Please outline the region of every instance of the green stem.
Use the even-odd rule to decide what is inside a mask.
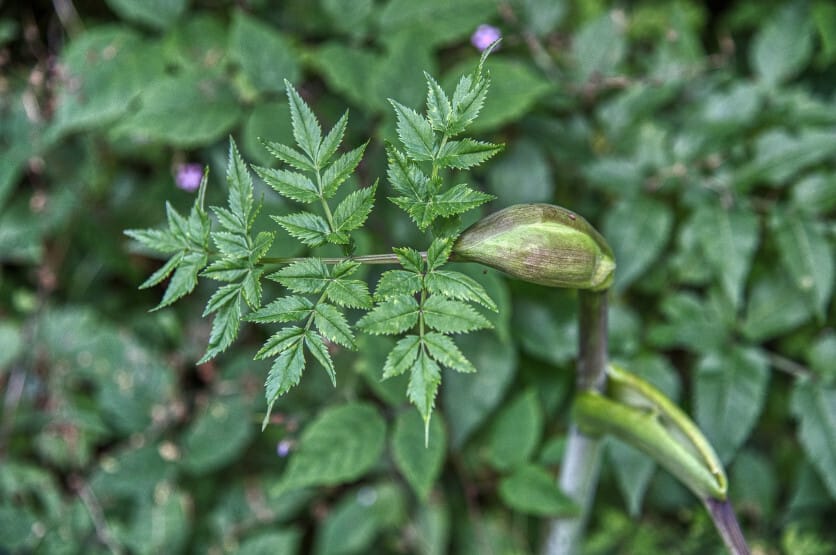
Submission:
[[[348,257],[332,257],[320,258],[319,260],[326,264],[338,264],[350,260],[363,264],[401,264],[395,254],[371,254],[369,255],[364,255]],[[265,264],[276,265],[284,265],[306,260],[306,257],[289,257],[285,258],[279,257],[264,257],[260,261]],[[427,253],[423,251],[419,254],[426,260]]]
[[[579,514],[573,517],[551,520],[548,535],[542,551],[544,555],[570,555],[579,552],[585,525],[589,515],[598,478],[602,452],[602,445],[599,439],[586,436],[580,432],[576,425],[572,425],[562,463],[559,484],[561,488],[580,508]],[[606,379],[607,351],[607,291],[596,292],[580,290],[579,295],[579,353],[577,367],[576,387],[578,391],[603,391]]]

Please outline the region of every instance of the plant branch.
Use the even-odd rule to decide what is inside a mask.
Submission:
[[[598,478],[602,449],[601,439],[589,437],[581,433],[575,424],[570,429],[566,450],[562,463],[559,484],[561,488],[580,508],[579,514],[573,517],[553,520],[550,524],[547,538],[543,548],[543,555],[570,555],[579,551],[583,530],[589,515]],[[581,290],[579,294],[579,350],[576,385],[578,391],[602,391],[605,386],[608,342],[607,329],[607,292],[593,292]]]
[[[364,255],[348,257],[334,257],[320,258],[320,261],[326,264],[338,264],[345,261],[350,260],[363,264],[401,264],[395,254],[371,254],[369,255]],[[265,257],[260,260],[265,264],[276,265],[284,265],[309,259],[305,257],[291,257],[285,258]],[[425,261],[427,253],[423,251],[419,253]]]

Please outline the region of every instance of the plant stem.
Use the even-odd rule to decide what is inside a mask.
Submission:
[[[369,255],[364,255],[348,257],[338,257],[320,258],[319,260],[326,264],[337,264],[345,261],[350,260],[363,264],[401,264],[395,254],[371,254]],[[265,264],[284,265],[309,259],[305,257],[291,257],[285,258],[265,257],[260,260]],[[426,260],[427,253],[423,251],[419,254]]]
[[[570,429],[566,450],[562,463],[558,486],[580,507],[580,513],[574,517],[550,521],[548,536],[542,550],[543,555],[570,555],[579,551],[584,528],[590,512],[599,472],[602,448],[601,440],[583,435],[573,424]],[[579,295],[579,351],[577,369],[576,387],[578,391],[603,391],[606,379],[607,349],[607,292],[592,292],[580,290]]]
[[[711,517],[719,534],[722,538],[725,545],[731,555],[750,555],[750,551],[743,535],[731,504],[728,500],[721,501],[709,498],[703,500],[707,510]]]

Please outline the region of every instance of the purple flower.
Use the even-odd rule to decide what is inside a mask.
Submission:
[[[188,163],[184,164],[177,164],[175,180],[177,187],[188,192],[194,192],[199,188],[203,175],[203,170],[201,165],[196,163]]]
[[[285,439],[280,441],[277,445],[277,453],[279,457],[283,458],[287,456],[290,452],[292,447],[292,441]]]
[[[484,51],[489,46],[497,40],[501,38],[501,31],[496,27],[486,24],[481,24],[476,30],[471,37],[471,43],[480,51]]]

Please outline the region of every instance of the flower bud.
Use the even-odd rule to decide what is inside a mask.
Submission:
[[[582,217],[561,207],[547,204],[526,204],[511,206],[484,218],[464,231],[453,247],[453,260],[477,262],[500,270],[515,278],[547,286],[597,290],[605,290],[612,284],[615,266],[613,253],[603,237]]]

